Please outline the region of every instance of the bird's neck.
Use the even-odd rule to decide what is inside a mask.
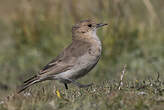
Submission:
[[[96,29],[95,31],[91,31],[83,34],[73,34],[72,38],[74,38],[71,40],[75,41],[76,40],[80,40],[89,42],[90,41],[94,41],[100,44],[101,44],[101,42],[99,38],[96,33]]]
[[[95,31],[89,32],[85,34],[76,36],[73,36],[72,42],[80,42],[78,41],[82,42],[80,41],[85,42],[87,42],[91,44],[93,48],[98,48],[96,49],[100,50],[101,53],[102,48],[102,44],[99,38],[96,33],[96,29]]]
[[[99,38],[96,33],[96,29],[95,31],[90,32],[90,36],[92,37],[89,38],[96,40],[96,41],[101,43],[100,39]]]

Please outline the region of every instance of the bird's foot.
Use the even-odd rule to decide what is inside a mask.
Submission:
[[[93,85],[93,83],[87,84],[83,84],[77,83],[79,84],[75,84],[80,88],[85,88]]]
[[[79,88],[83,88],[88,87],[93,85],[93,83],[87,84],[82,84],[74,80],[70,79],[62,79],[72,83],[73,84],[79,87]],[[66,89],[68,89],[67,84],[65,84]]]

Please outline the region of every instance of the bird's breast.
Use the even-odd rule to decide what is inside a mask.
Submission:
[[[93,56],[100,56],[101,55],[102,47],[101,41],[100,41],[98,37],[93,37],[91,41],[91,45],[92,44],[90,48],[88,49],[88,53]]]
[[[101,42],[94,39],[93,38],[91,42],[90,42],[91,44],[92,45],[85,49],[88,50],[81,56],[79,56],[74,65],[72,69],[67,71],[67,72],[62,73],[60,76],[61,77],[73,79],[77,79],[87,74],[91,69],[95,67],[95,66],[98,62],[100,58],[101,54]]]
[[[97,44],[96,45],[92,45],[89,49],[88,47],[88,52],[79,58],[75,67],[74,67],[76,71],[77,72],[73,75],[74,79],[79,78],[83,76],[89,72],[94,66],[95,68],[95,66],[98,62],[100,58],[101,54],[101,45]]]

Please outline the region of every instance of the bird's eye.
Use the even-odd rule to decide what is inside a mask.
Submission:
[[[88,27],[92,27],[92,24],[88,24]]]

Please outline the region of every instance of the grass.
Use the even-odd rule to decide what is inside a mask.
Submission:
[[[0,9],[0,76],[0,96],[2,100],[6,96],[10,96],[9,100],[3,104],[0,105],[0,109],[18,110],[35,109],[86,109],[123,109],[127,110],[144,109],[158,110],[163,109],[163,97],[164,60],[164,37],[163,26],[164,28],[163,0],[146,0],[83,0],[79,1],[73,0],[48,0],[44,1],[36,0],[13,0],[12,2],[9,0],[1,0]],[[64,87],[56,82],[45,82],[35,85],[25,92],[30,93],[28,94],[14,95],[14,92],[19,85],[26,79],[37,72],[45,65],[60,53],[71,41],[71,26],[79,21],[94,17],[99,22],[109,23],[109,26],[99,30],[97,33],[102,42],[103,48],[103,52],[100,60],[98,64],[87,76],[80,80],[83,84],[83,82],[87,83],[94,82],[94,86],[87,89],[80,89],[70,85],[68,92]],[[126,72],[123,79],[123,85],[120,90],[118,89],[120,84],[120,78],[123,64],[127,64]],[[62,98],[60,100],[54,92],[54,84],[60,90]],[[158,78],[156,73],[160,73],[160,77]]]
[[[65,110],[70,109],[77,110],[75,109],[85,110],[89,109],[93,110],[98,109],[109,110],[107,109],[116,110],[151,110],[162,110],[164,102],[164,81],[163,83],[157,74],[155,79],[154,77],[154,80],[151,76],[150,78],[140,81],[131,81],[123,80],[124,84],[119,91],[118,87],[119,89],[119,82],[117,81],[111,81],[107,80],[100,83],[96,83],[91,87],[83,89],[80,89],[75,87],[71,87],[67,90],[63,89],[64,88],[60,89],[61,94],[61,98],[58,98],[55,92],[55,87],[53,90],[53,84],[49,82],[43,83],[42,82],[43,85],[32,87],[32,88],[27,90],[26,92],[19,95],[15,94],[10,95],[3,104],[0,105],[0,109],[3,110],[10,109],[15,110],[19,109],[20,110],[33,110],[37,109],[41,110],[48,109],[52,110],[57,109]]]

